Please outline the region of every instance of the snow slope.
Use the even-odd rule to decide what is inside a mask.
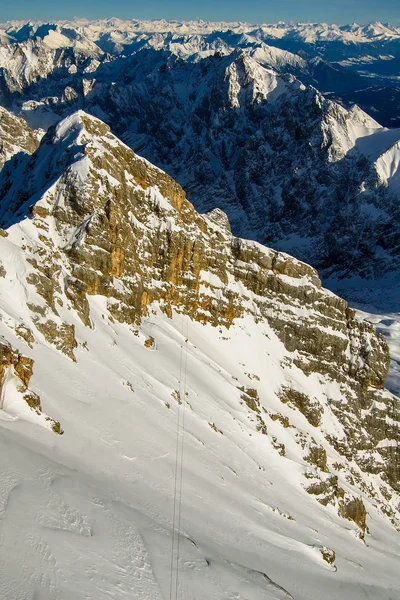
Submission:
[[[52,349],[35,347],[35,381],[47,410],[61,419],[66,432],[61,438],[22,422],[1,422],[2,468],[2,509],[1,536],[3,549],[0,585],[3,598],[121,598],[130,597],[159,600],[169,598],[176,422],[179,406],[171,397],[171,390],[179,387],[179,357],[183,340],[180,318],[170,321],[157,315],[143,322],[143,333],[155,336],[157,348],[150,352],[123,327],[111,325],[101,317],[103,307],[95,301],[94,331],[80,330],[77,337],[90,348],[77,351],[78,366],[61,359]],[[178,598],[211,598],[284,599],[290,597],[282,587],[296,599],[335,598],[345,590],[346,598],[394,599],[399,595],[397,533],[368,505],[370,535],[366,546],[354,535],[354,528],[296,488],[304,466],[294,458],[282,458],[252,427],[243,409],[234,401],[232,375],[246,384],[245,367],[261,375],[260,388],[267,394],[274,367],[266,360],[262,332],[246,321],[230,334],[230,342],[222,341],[219,331],[191,322],[182,324],[189,339],[187,384],[190,406],[186,406]],[[336,571],[323,562],[319,548],[326,546],[336,550]],[[290,438],[278,424],[274,430],[282,442],[290,443]],[[223,435],[208,427],[209,420],[223,431]]]

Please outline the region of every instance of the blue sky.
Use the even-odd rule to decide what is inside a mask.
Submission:
[[[150,18],[187,19],[200,18],[210,20],[239,20],[252,22],[301,21],[319,21],[334,22],[339,24],[353,22],[366,23],[372,21],[390,22],[396,25],[400,25],[400,15],[399,0],[202,0],[198,2],[187,0],[142,0],[136,1],[120,0],[27,0],[0,0],[0,21],[15,19],[38,19],[42,20],[65,19],[76,17],[101,18],[113,16],[123,18]]]

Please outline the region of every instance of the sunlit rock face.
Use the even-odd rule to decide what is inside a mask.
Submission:
[[[345,482],[351,481],[361,494],[373,498],[394,524],[398,525],[399,460],[398,443],[399,402],[383,388],[390,364],[387,345],[368,322],[359,322],[345,301],[323,288],[314,268],[287,255],[233,236],[226,215],[217,209],[203,216],[197,213],[181,188],[173,179],[134,153],[111,133],[107,125],[81,111],[69,117],[47,132],[38,149],[22,164],[18,180],[3,172],[1,257],[13,252],[18,255],[21,289],[26,296],[28,315],[23,323],[14,322],[13,331],[32,348],[44,342],[72,361],[79,361],[76,327],[94,328],[90,297],[103,297],[107,319],[128,325],[132,336],[139,335],[141,324],[157,310],[171,319],[176,313],[225,332],[225,340],[247,318],[264,330],[265,350],[269,356],[277,343],[282,355],[278,367],[280,383],[274,393],[281,410],[272,409],[262,397],[262,389],[235,385],[240,402],[255,419],[255,430],[267,437],[282,458],[288,457],[286,445],[270,432],[270,422],[279,423],[290,433],[303,460],[311,466],[305,473],[304,489],[323,505],[335,505],[339,515],[356,523],[362,538],[368,532],[368,521],[362,497],[346,489]],[[3,286],[11,285],[15,277],[15,261],[2,261]],[[143,342],[146,349],[156,349],[156,340],[150,336]],[[307,424],[305,430],[292,424],[295,414]],[[338,460],[327,459],[333,451]],[[18,372],[18,354],[13,368]],[[210,421],[217,433],[223,431]],[[32,410],[41,411],[39,402]]]

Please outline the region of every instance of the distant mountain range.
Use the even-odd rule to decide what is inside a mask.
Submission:
[[[13,56],[12,48],[24,54],[32,48],[33,56],[38,53],[41,40],[46,48],[62,50],[64,54],[69,49],[79,55],[103,60],[122,55],[127,56],[143,48],[165,49],[186,60],[198,60],[216,52],[228,54],[234,49],[262,48],[265,44],[294,53],[298,56],[288,68],[297,70],[294,74],[301,74],[302,82],[315,85],[322,93],[329,93],[349,106],[356,102],[385,126],[398,126],[400,122],[400,95],[399,72],[400,48],[400,28],[375,22],[364,27],[356,24],[340,26],[317,23],[261,25],[237,23],[212,23],[201,21],[188,22],[148,21],[110,19],[101,21],[79,21],[51,23],[9,22],[0,26],[0,44],[11,47],[0,54],[0,64],[5,70],[6,81],[10,81],[11,92],[18,91],[24,81],[29,84],[31,72],[40,64],[47,76],[47,67],[40,62],[27,67],[21,64],[18,75],[12,74],[7,64]]]

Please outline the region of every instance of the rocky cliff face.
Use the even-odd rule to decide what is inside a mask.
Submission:
[[[0,170],[5,163],[18,153],[26,154],[30,154],[38,147],[41,136],[44,132],[35,132],[30,129],[22,118],[17,118],[5,109],[0,106]]]
[[[278,369],[281,383],[274,389],[278,411],[263,400],[263,387],[237,385],[243,402],[254,417],[256,430],[269,436],[270,423],[282,424],[310,468],[305,473],[304,488],[323,505],[334,504],[339,515],[356,523],[362,537],[369,528],[362,496],[370,497],[398,528],[399,524],[399,401],[383,388],[390,364],[387,345],[368,322],[358,322],[345,301],[324,289],[314,269],[290,256],[233,236],[226,217],[218,208],[203,216],[196,212],[175,180],[135,154],[112,134],[106,124],[80,111],[49,130],[17,180],[3,180],[1,207],[4,227],[19,220],[0,237],[0,257],[19,256],[2,261],[2,286],[12,286],[17,276],[27,300],[28,315],[23,323],[14,317],[13,331],[23,324],[32,345],[45,343],[75,362],[79,345],[75,332],[78,322],[92,328],[91,297],[102,297],[106,318],[125,324],[137,336],[144,318],[158,309],[169,317],[177,313],[226,333],[225,339],[248,318],[265,330],[265,353],[282,353]],[[275,434],[270,439],[284,460],[287,449]]]
[[[57,422],[43,413],[39,395],[30,389],[29,385],[33,372],[33,368],[34,360],[22,355],[8,343],[4,339],[0,339],[0,410],[6,411],[12,417],[25,412],[28,416],[28,420],[36,421],[49,428],[55,433],[59,434],[63,433],[59,422]],[[33,340],[33,336],[23,325],[19,325],[16,330],[17,334],[29,345]]]

